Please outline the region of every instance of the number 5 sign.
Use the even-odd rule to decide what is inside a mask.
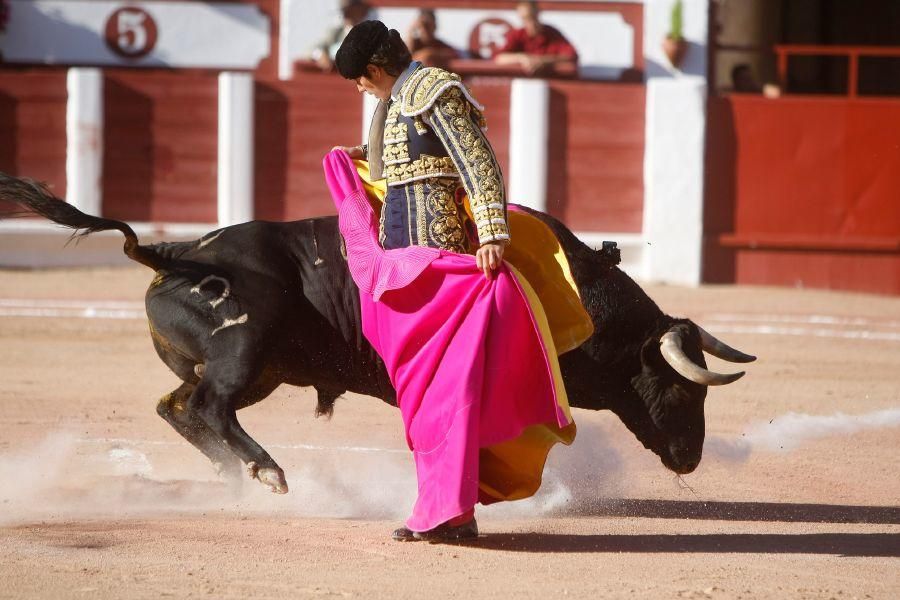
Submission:
[[[156,23],[149,13],[140,8],[134,7],[125,7],[117,10],[111,14],[106,23],[105,30],[105,41],[110,50],[119,55],[128,58],[140,58],[150,53],[156,45],[158,35]]]
[[[6,62],[24,64],[101,65],[120,65],[151,68],[194,68],[224,70],[254,70],[272,51],[270,18],[256,3],[183,0],[19,0],[11,3],[10,23],[4,35],[2,51]]]

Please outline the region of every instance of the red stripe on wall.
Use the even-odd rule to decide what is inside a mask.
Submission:
[[[215,222],[217,218],[217,155],[218,83],[216,74],[195,72],[182,74],[168,71],[149,71],[105,70],[104,75],[104,115],[103,214],[108,217],[133,221],[178,222]]]
[[[581,231],[641,232],[642,228],[643,194],[643,170],[645,127],[645,86],[636,84],[609,84],[574,81],[551,81],[549,158],[547,190],[548,211],[571,227]]]
[[[362,100],[353,83],[336,75],[299,71],[290,82],[256,82],[255,179],[255,215],[260,220],[291,220],[336,213],[324,180],[322,158],[336,145],[354,146],[360,143],[362,128]]]
[[[65,198],[66,189],[66,113],[67,89],[65,69],[36,69],[32,70],[5,70],[0,73],[0,155],[0,171],[19,176],[23,176],[47,183],[55,195]]]
[[[900,101],[889,99],[861,99],[798,97],[767,99],[756,96],[735,95],[710,99],[709,106],[705,227],[707,240],[706,280],[795,285],[893,293],[900,292]]]

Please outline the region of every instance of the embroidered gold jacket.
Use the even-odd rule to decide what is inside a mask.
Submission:
[[[417,67],[401,84],[387,110],[383,136],[383,174],[389,187],[382,216],[381,239],[385,248],[419,245],[436,246],[460,252],[470,251],[465,229],[468,219],[457,192],[461,186],[468,196],[479,243],[509,239],[505,191],[501,172],[493,151],[482,130],[484,126],[483,108],[471,95],[458,75],[433,67]]]

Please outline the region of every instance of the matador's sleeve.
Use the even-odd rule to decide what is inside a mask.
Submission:
[[[431,126],[448,151],[456,167],[468,196],[478,232],[479,243],[509,240],[505,189],[500,168],[493,150],[481,129],[482,121],[481,113],[470,102],[460,87],[451,85],[437,99],[428,115]]]

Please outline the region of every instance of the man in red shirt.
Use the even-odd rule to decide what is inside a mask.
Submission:
[[[411,26],[405,42],[411,53],[413,60],[421,62],[426,66],[432,66],[445,67],[450,60],[459,58],[459,52],[453,47],[436,37],[437,26],[435,12],[430,9],[422,9],[416,19]]]
[[[539,21],[539,11],[534,0],[521,2],[517,6],[517,12],[523,24],[522,28],[509,30],[504,46],[495,51],[494,59],[501,64],[519,64],[530,74],[534,75],[551,69],[556,65],[566,64],[576,67],[578,59],[577,52],[570,42],[556,29]]]

